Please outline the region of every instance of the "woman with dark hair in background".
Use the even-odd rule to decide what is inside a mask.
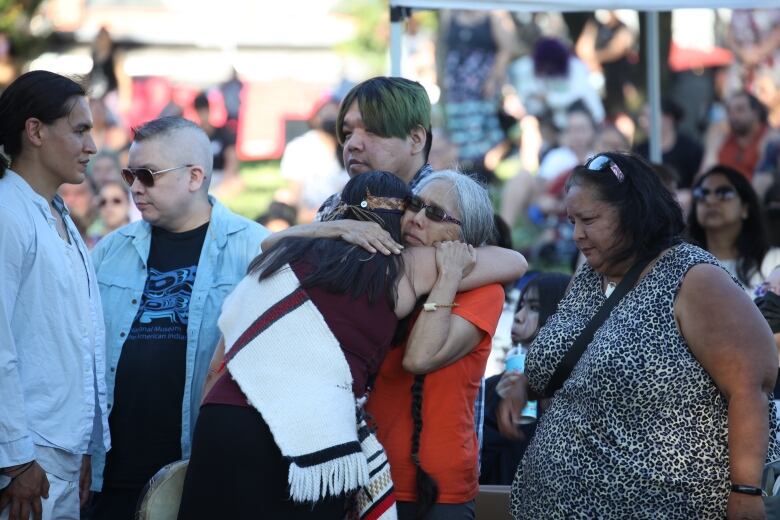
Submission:
[[[432,292],[440,269],[457,279],[460,289],[476,287],[496,278],[509,279],[523,272],[526,264],[518,253],[491,251],[490,259],[467,246],[448,242],[436,248],[409,248],[400,257],[371,254],[342,240],[290,237],[278,241],[250,264],[249,273],[225,302],[219,324],[224,337],[215,354],[210,373],[219,379],[209,383],[195,431],[192,454],[185,482],[179,518],[256,518],[260,514],[275,518],[342,518],[351,493],[367,483],[372,463],[362,454],[355,418],[356,399],[363,396],[390,345],[398,320],[413,311],[418,296]],[[399,242],[408,189],[400,179],[386,172],[369,172],[354,177],[344,188],[335,218],[375,222]],[[441,299],[435,304],[444,307],[452,303]]]
[[[102,223],[101,237],[129,223],[130,221],[131,197],[125,183],[114,181],[110,181],[102,186],[99,193],[97,202],[101,225]]]
[[[780,249],[769,247],[763,216],[757,196],[750,183],[740,172],[723,165],[716,165],[703,174],[694,185],[692,192],[693,206],[688,218],[688,232],[693,242],[714,255],[744,286],[750,295],[769,273],[774,266],[780,263]]]
[[[512,485],[511,509],[515,519],[602,518],[764,518],[761,488],[762,466],[780,455],[775,439],[775,406],[769,399],[777,373],[777,357],[770,329],[749,298],[713,255],[681,240],[684,224],[680,207],[647,162],[634,155],[602,153],[574,170],[566,186],[566,207],[577,246],[586,258],[558,309],[539,332],[528,352],[524,373],[499,406],[499,425],[506,436],[519,436],[514,422],[528,398],[552,397]]]
[[[514,372],[507,372],[488,378],[485,383],[486,391],[484,438],[484,443],[481,453],[480,484],[492,484],[507,485],[511,483],[523,454],[536,429],[536,422],[520,427],[525,438],[521,440],[509,439],[502,436],[498,427],[496,411],[504,390],[513,384],[519,376]],[[550,316],[556,312],[558,304],[563,297],[571,279],[569,275],[558,273],[537,273],[525,286],[521,292],[512,328],[512,342],[520,348],[527,348]]]

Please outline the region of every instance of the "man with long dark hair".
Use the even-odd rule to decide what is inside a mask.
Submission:
[[[0,155],[0,241],[3,251],[0,261],[0,442],[0,519],[79,518],[79,493],[84,501],[89,493],[90,452],[109,448],[104,379],[104,339],[101,307],[96,278],[89,255],[65,204],[56,193],[62,183],[83,183],[89,158],[97,151],[91,135],[92,119],[84,88],[72,80],[48,71],[32,71],[17,78],[0,97],[0,141],[5,155]]]

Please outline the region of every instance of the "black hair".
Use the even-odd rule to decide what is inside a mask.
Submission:
[[[502,217],[495,212],[493,216],[494,222],[494,229],[493,238],[487,241],[487,245],[493,245],[508,249],[513,249],[512,236],[511,229]]]
[[[256,218],[256,222],[264,225],[273,220],[280,219],[286,222],[290,226],[294,226],[297,221],[297,212],[296,208],[288,204],[278,201],[272,201],[265,213],[262,214]]]
[[[205,92],[201,92],[194,98],[193,102],[193,106],[196,110],[203,108],[209,109],[210,105],[209,100]]]
[[[732,94],[729,99],[733,99],[739,97],[745,97],[748,101],[751,110],[755,112],[760,122],[764,124],[768,123],[768,109],[757,97],[747,90],[741,90]]]
[[[539,304],[537,332],[557,310],[559,303],[563,298],[570,282],[571,276],[561,273],[550,272],[548,273],[539,273],[524,286],[518,299],[517,310],[519,310],[522,303],[523,297],[529,289],[536,288],[538,295]]]
[[[31,118],[35,118],[46,124],[50,124],[60,118],[67,116],[73,108],[72,98],[86,95],[86,89],[82,84],[72,79],[49,71],[38,70],[25,73],[12,82],[0,96],[0,144],[3,148],[4,154],[0,154],[0,179],[10,164],[9,158],[14,159],[22,152],[22,137],[26,121]]]
[[[676,127],[683,119],[685,115],[685,111],[683,107],[671,98],[669,97],[662,97],[661,102],[661,110],[662,114],[670,116],[674,121]]]
[[[621,182],[608,165],[597,171],[590,170],[585,166],[576,166],[564,187],[567,194],[573,186],[586,186],[592,188],[598,198],[614,207],[618,211],[619,229],[625,245],[608,260],[613,265],[633,258],[637,260],[653,258],[662,251],[681,242],[681,236],[684,230],[684,221],[681,208],[671,192],[664,187],[651,165],[637,154],[609,152],[598,155],[608,157],[623,173],[624,178]]]
[[[715,165],[704,173],[693,186],[694,190],[702,185],[706,178],[716,174],[723,175],[734,188],[739,196],[741,202],[747,206],[748,212],[747,218],[743,221],[740,233],[735,244],[739,256],[736,268],[736,273],[741,282],[748,284],[753,273],[760,272],[761,264],[769,248],[765,224],[759,203],[758,197],[749,181],[739,171],[724,165]],[[706,231],[697,220],[697,209],[699,202],[694,199],[688,219],[688,231],[690,239],[705,250],[709,250],[706,237]]]
[[[652,168],[657,175],[664,186],[673,189],[679,184],[679,175],[676,169],[671,164],[651,163]]]
[[[351,89],[342,100],[336,122],[336,133],[339,143],[343,145],[345,138],[343,131],[343,121],[352,104],[357,101],[365,128],[381,137],[389,137],[406,138],[415,127],[420,126],[426,131],[426,140],[423,150],[424,159],[427,163],[432,145],[433,136],[431,125],[431,104],[427,92],[419,82],[400,77],[378,76],[362,82]]]
[[[374,303],[379,296],[386,293],[391,308],[395,308],[397,278],[402,271],[402,260],[400,255],[370,254],[361,248],[338,239],[324,239],[305,237],[289,237],[281,240],[250,262],[248,274],[258,274],[260,280],[268,278],[285,265],[294,261],[307,259],[311,269],[300,281],[302,288],[318,286],[335,293],[350,293],[354,299],[366,295],[370,304]],[[377,209],[365,212],[359,205],[366,197],[367,189],[373,196],[403,199],[411,194],[407,185],[397,177],[387,172],[374,171],[355,176],[346,185],[341,194],[341,201],[348,206],[338,219],[368,220],[378,217],[380,223],[396,242],[401,242],[401,219],[404,211]]]
[[[421,432],[423,427],[423,415],[422,411],[425,374],[415,375],[411,389],[412,399],[412,412],[413,426],[411,456],[413,462],[416,467],[416,491],[417,497],[415,515],[416,519],[423,519],[437,501],[439,493],[438,483],[422,468],[419,458]]]

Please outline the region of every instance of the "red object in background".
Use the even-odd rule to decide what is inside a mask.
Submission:
[[[242,100],[237,135],[237,152],[241,161],[280,159],[287,141],[286,128],[288,121],[306,122],[311,116],[315,107],[322,103],[323,94],[329,90],[326,85],[310,84],[282,80],[274,82],[245,83],[241,96]],[[172,84],[167,78],[159,77],[133,78],[133,97],[130,111],[124,115],[129,127],[137,127],[160,116],[161,112],[172,102],[179,106],[184,117],[198,123],[199,119],[193,107],[193,101],[199,91],[194,87]],[[216,127],[223,126],[228,118],[222,94],[216,86],[208,90],[210,105],[210,123]]]
[[[124,115],[129,127],[137,127],[160,116],[161,112],[172,102],[181,108],[183,117],[198,123],[199,119],[192,103],[199,92],[196,88],[188,86],[172,84],[167,78],[159,77],[133,78],[133,91],[131,109]],[[221,92],[216,88],[211,88],[207,93],[210,104],[209,120],[213,126],[220,127],[224,125],[227,119],[227,112]]]
[[[312,113],[312,108],[322,97],[324,93],[329,91],[328,85],[303,83],[286,80],[258,83],[245,83],[242,92],[242,99],[236,148],[239,159],[243,161],[277,159],[281,157],[287,140],[286,131],[286,122],[292,120],[307,121]]]
[[[720,67],[728,65],[733,61],[733,55],[729,50],[718,47],[714,47],[709,51],[679,47],[672,41],[670,49],[668,62],[671,70],[674,72],[679,72],[687,70],[714,67]]]

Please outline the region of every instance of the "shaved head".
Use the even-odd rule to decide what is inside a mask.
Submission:
[[[193,122],[177,116],[158,118],[149,122],[140,127],[135,129],[134,142],[155,141],[160,142],[162,152],[170,162],[178,164],[190,164],[202,166],[204,174],[203,190],[207,191],[211,179],[213,167],[213,159],[210,141],[205,132]]]

